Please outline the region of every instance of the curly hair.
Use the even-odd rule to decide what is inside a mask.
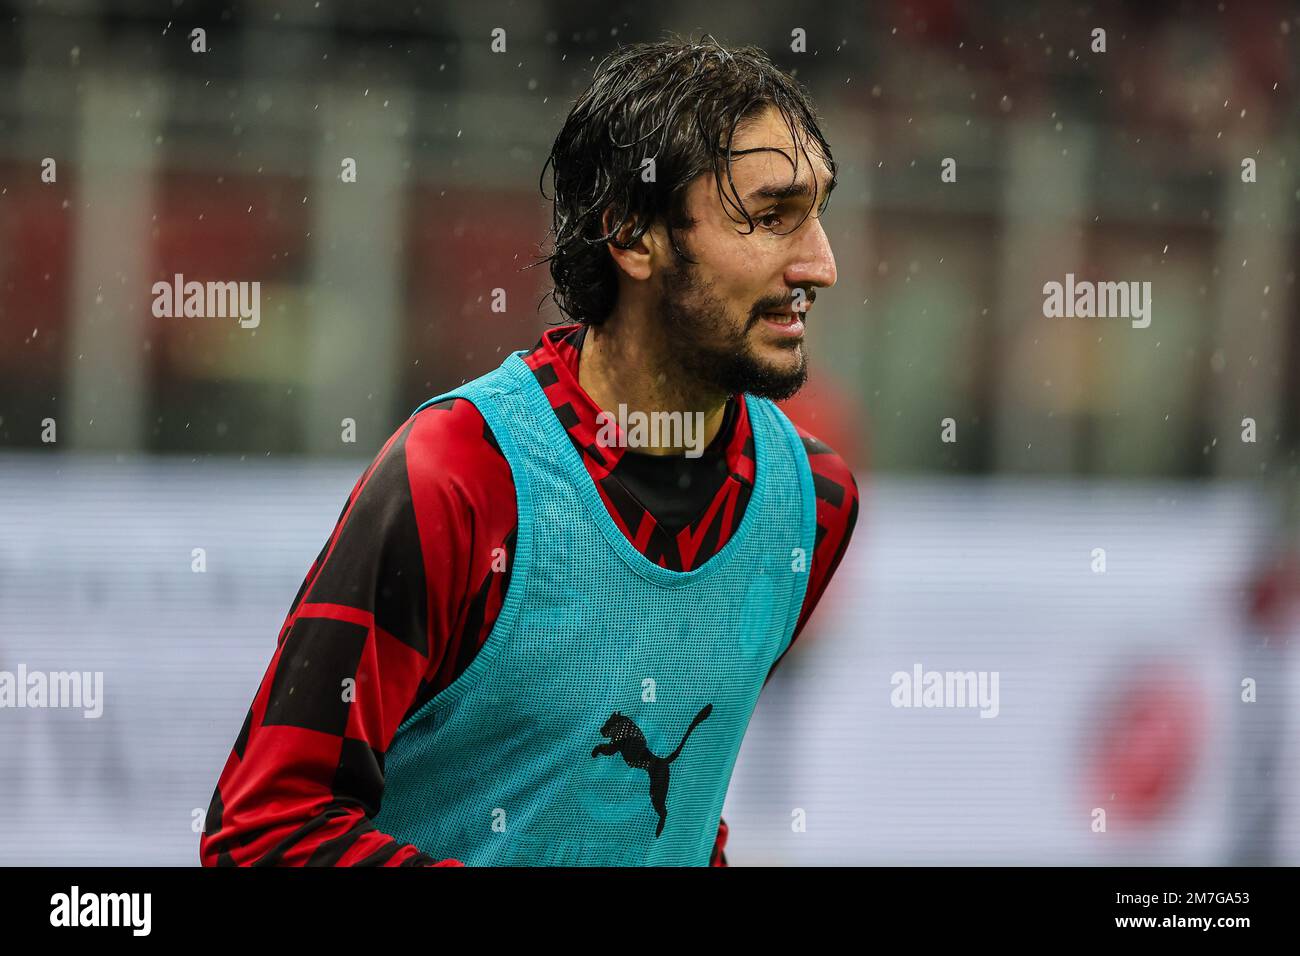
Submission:
[[[722,205],[736,210],[753,231],[755,224],[736,191],[731,169],[735,132],[773,105],[781,114],[800,153],[806,158],[805,137],[815,143],[834,180],[836,167],[808,93],[796,80],[775,66],[764,51],[754,45],[729,50],[706,33],[698,42],[670,35],[670,40],[621,47],[601,61],[591,83],[574,104],[541,171],[542,197],[553,200],[552,252],[533,265],[549,261],[555,304],[573,320],[588,325],[601,325],[616,306],[617,270],[605,244],[630,249],[657,220],[665,224],[674,253],[692,262],[679,244],[677,230],[689,230],[695,224],[686,211],[687,188],[699,175],[712,170]],[[553,167],[554,197],[545,196],[546,166]],[[643,181],[643,163],[653,157],[654,181]],[[732,195],[723,194],[724,175]]]

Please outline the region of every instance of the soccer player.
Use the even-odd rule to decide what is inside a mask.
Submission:
[[[604,60],[553,145],[555,251],[548,256],[556,303],[570,319],[487,374],[425,402],[396,430],[356,485],[280,630],[278,645],[218,781],[199,849],[204,865],[726,865],[722,804],[758,694],[807,621],[848,546],[858,511],[858,491],[847,463],[776,407],[807,380],[805,328],[817,290],[835,284],[835,263],[820,217],[835,181],[835,165],[805,92],[756,48],[726,49],[709,38],[627,46]],[[694,450],[680,431],[608,427],[622,407],[621,423],[655,412],[703,424]]]

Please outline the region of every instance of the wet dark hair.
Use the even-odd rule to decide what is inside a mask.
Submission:
[[[676,230],[688,230],[695,224],[686,211],[687,187],[700,175],[712,169],[722,206],[735,209],[753,231],[755,224],[736,191],[731,169],[731,145],[737,130],[773,105],[780,112],[797,147],[795,164],[808,155],[804,140],[813,142],[833,175],[826,196],[833,187],[836,167],[806,89],[774,65],[763,50],[753,45],[729,50],[707,33],[698,42],[673,36],[663,41],[621,47],[603,60],[569,114],[542,169],[542,195],[547,165],[554,167],[553,251],[538,262],[549,262],[555,303],[572,320],[588,325],[601,325],[616,305],[617,270],[605,244],[629,249],[658,220],[665,224],[674,253],[691,262],[679,244]],[[646,157],[654,158],[655,181],[643,182],[641,165]],[[723,194],[724,177],[732,195]],[[610,230],[602,223],[608,209]],[[627,229],[622,242],[614,238]]]

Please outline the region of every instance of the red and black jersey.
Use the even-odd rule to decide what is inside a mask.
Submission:
[[[513,476],[476,406],[465,399],[450,399],[423,409],[403,422],[354,486],[332,533],[304,580],[280,631],[277,646],[217,783],[199,845],[203,865],[458,865],[456,860],[438,860],[381,832],[372,823],[384,793],[384,756],[400,723],[464,672],[492,630],[506,594],[517,529]],[[752,490],[756,462],[743,394],[731,397],[719,433],[699,457],[655,456],[597,443],[599,408],[578,383],[578,359],[586,327],[570,325],[549,329],[525,357],[576,447],[616,525],[643,555],[671,570],[689,571],[719,552],[739,524]],[[796,424],[810,461],[816,495],[816,543],[806,595],[795,633],[796,640],[844,555],[857,519],[859,489],[845,460]],[[727,824],[721,819],[711,865],[726,866]]]

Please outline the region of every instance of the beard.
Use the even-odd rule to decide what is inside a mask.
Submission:
[[[781,345],[798,351],[799,363],[793,370],[785,370],[766,363],[755,354],[749,341],[749,332],[763,317],[763,310],[780,308],[780,304],[756,305],[739,328],[729,321],[725,304],[711,294],[708,287],[701,281],[694,265],[679,258],[664,275],[662,287],[662,313],[665,318],[664,326],[665,372],[692,391],[719,391],[729,395],[744,392],[775,401],[787,400],[802,388],[807,378],[807,352],[802,339]]]

